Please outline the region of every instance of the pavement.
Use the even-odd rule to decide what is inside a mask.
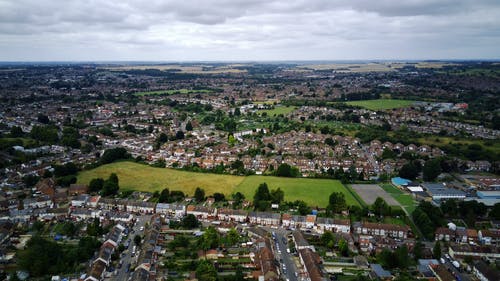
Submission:
[[[143,215],[141,216],[137,216],[137,221],[136,223],[130,232],[127,239],[124,239],[123,244],[126,244],[126,240],[130,240],[129,247],[124,250],[120,257],[122,264],[121,268],[116,268],[116,275],[111,276],[111,280],[122,281],[127,280],[131,277],[133,272],[129,270],[127,273],[127,268],[130,263],[130,267],[133,267],[139,253],[137,249],[135,255],[132,255],[132,251],[134,244],[133,238],[136,234],[143,235],[143,231],[140,231],[141,227],[145,226],[146,222],[150,221],[151,215]]]

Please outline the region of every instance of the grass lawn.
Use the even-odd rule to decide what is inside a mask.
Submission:
[[[198,90],[178,89],[180,90],[166,90],[152,91],[148,91],[138,92],[133,95],[140,96],[159,95],[165,95],[182,94],[201,93],[211,93],[212,91],[204,89]]]
[[[134,190],[151,192],[160,191],[166,187],[172,190],[180,190],[192,197],[196,188],[201,186],[205,191],[206,195],[210,195],[216,192],[221,192],[227,195],[231,194],[234,188],[244,180],[244,177],[225,175],[198,173],[162,168],[156,168],[145,165],[132,162],[117,162],[105,165],[92,170],[87,171],[83,171],[78,174],[78,183],[88,184],[91,179],[99,177],[106,179],[112,173],[116,173],[119,179],[120,190]]]
[[[270,190],[280,188],[284,191],[285,197],[285,201],[303,200],[309,205],[313,207],[317,206],[326,208],[330,194],[335,191],[344,193],[348,205],[355,205],[359,206],[359,204],[353,196],[340,181],[335,180],[321,179],[293,178],[287,178],[264,176],[249,176],[240,184],[236,187],[235,191],[238,191],[244,194],[247,199],[252,200],[255,191],[260,184],[266,182]]]
[[[277,106],[273,109],[260,110],[257,112],[261,114],[265,112],[266,112],[268,116],[272,116],[281,114],[285,115],[290,113],[296,109],[296,107],[294,106]]]
[[[409,100],[384,99],[383,99],[379,99],[375,100],[369,100],[353,101],[349,101],[345,103],[351,105],[355,106],[359,106],[370,110],[382,110],[398,108],[405,107],[412,105],[415,101]]]
[[[247,177],[239,176],[210,174],[206,173],[198,173],[162,168],[156,168],[145,165],[132,162],[117,162],[101,166],[95,169],[87,171],[83,171],[78,174],[78,183],[88,184],[91,179],[100,177],[106,179],[112,173],[116,173],[119,179],[120,190],[134,190],[151,192],[160,191],[167,186],[171,190],[180,190],[192,197],[197,186],[205,190],[206,195],[211,195],[216,192],[224,193],[227,196],[237,191],[242,192],[248,200],[252,200],[255,191],[260,184],[266,182],[271,190],[279,187],[283,190],[287,201],[303,200],[312,207],[326,207],[328,200],[330,194],[335,191],[339,191],[344,193],[348,205],[360,205],[349,191],[338,180],[297,178],[286,178],[262,176],[251,176]]]
[[[380,186],[387,192],[397,201],[401,204],[410,215],[415,209],[417,205],[417,203],[410,194],[408,194],[398,189],[391,184],[381,184]]]

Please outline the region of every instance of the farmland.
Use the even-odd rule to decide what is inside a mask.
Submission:
[[[138,92],[133,95],[140,96],[144,96],[163,95],[184,94],[204,93],[211,93],[212,91],[204,89],[196,90],[182,89],[178,89],[180,90],[168,90],[148,91]]]
[[[202,187],[208,196],[216,192],[224,193],[227,196],[234,192],[238,191],[244,194],[247,199],[251,200],[259,184],[266,182],[270,189],[280,188],[285,192],[285,201],[303,200],[312,206],[316,206],[325,207],[328,203],[328,196],[335,191],[344,193],[348,205],[359,205],[355,198],[346,189],[339,181],[333,180],[317,179],[295,178],[286,178],[263,176],[251,176],[247,177],[227,175],[222,175],[203,173],[198,173],[161,168],[154,168],[146,165],[130,162],[118,162],[101,166],[92,170],[85,171],[78,173],[78,183],[88,184],[92,178],[107,178],[112,173],[116,173],[119,179],[120,190],[132,190],[152,192],[161,190],[166,187],[172,190],[180,190],[189,195],[193,195],[196,187]]]
[[[415,103],[415,101],[409,100],[384,99],[378,99],[376,100],[369,100],[353,101],[345,102],[349,105],[357,106],[365,108],[371,110],[384,110],[405,107],[407,107]]]

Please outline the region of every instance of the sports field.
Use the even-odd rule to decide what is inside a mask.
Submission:
[[[248,200],[252,200],[254,193],[259,184],[266,182],[270,189],[280,188],[285,192],[285,201],[303,200],[311,206],[327,207],[329,195],[335,191],[344,193],[348,205],[360,205],[357,201],[339,181],[323,179],[291,178],[260,176],[249,176],[249,177],[203,173],[198,173],[161,168],[155,168],[145,165],[132,162],[118,162],[110,164],[104,165],[88,171],[83,171],[78,174],[78,183],[88,184],[91,179],[100,177],[106,179],[112,173],[116,173],[119,179],[120,190],[133,190],[153,192],[167,187],[171,190],[180,190],[192,197],[197,186],[205,190],[206,195],[211,195],[216,192],[220,192],[228,196],[237,191],[242,192]]]
[[[400,206],[400,204],[387,192],[379,186],[375,184],[351,184],[353,189],[367,204],[372,205],[376,201],[377,197],[380,197],[386,201],[388,205],[393,206]]]
[[[415,209],[417,205],[417,203],[410,194],[404,192],[400,190],[391,184],[381,184],[380,186],[388,193],[397,201],[398,201],[405,210],[411,215],[411,214]]]
[[[415,101],[409,100],[384,99],[379,99],[375,100],[371,100],[349,101],[345,103],[351,105],[355,106],[359,106],[370,110],[384,110],[398,108],[407,107],[415,103]]]

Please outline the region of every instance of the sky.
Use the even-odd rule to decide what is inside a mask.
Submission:
[[[150,0],[146,1],[118,0],[0,0],[0,61],[257,61],[304,60],[364,60],[463,59],[500,59],[500,0],[264,0]]]

